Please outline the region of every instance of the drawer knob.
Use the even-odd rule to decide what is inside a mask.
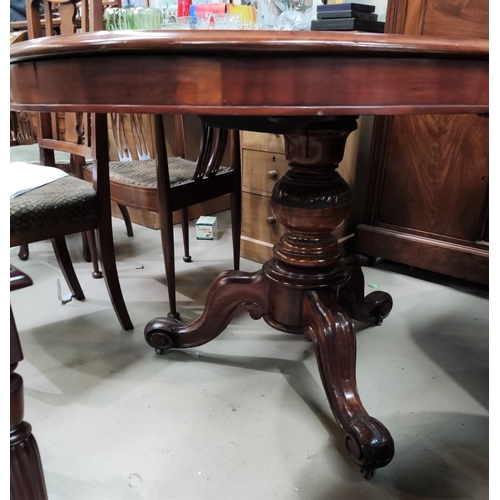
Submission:
[[[275,170],[270,170],[268,173],[268,177],[273,180],[276,180],[278,177],[277,171]]]
[[[268,217],[267,218],[267,223],[271,225],[276,223],[276,220],[274,216],[270,216]]]

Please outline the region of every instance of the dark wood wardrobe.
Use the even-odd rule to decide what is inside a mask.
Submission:
[[[375,117],[366,190],[363,221],[356,229],[356,252],[382,258],[482,284],[488,284],[488,118],[475,115],[447,115]],[[413,35],[465,38],[488,38],[488,0],[388,0],[386,32]]]

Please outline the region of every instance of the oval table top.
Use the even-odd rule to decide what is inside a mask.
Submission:
[[[488,112],[488,42],[484,40],[465,40],[351,32],[218,31],[137,31],[99,32],[42,38],[19,43],[11,46],[11,110],[167,113],[172,112],[205,115],[284,116],[310,116],[377,114],[480,113]]]

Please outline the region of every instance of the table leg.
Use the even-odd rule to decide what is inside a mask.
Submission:
[[[354,327],[351,318],[342,308],[333,294],[323,291],[318,292],[311,290],[304,296],[303,313],[303,326],[305,338],[314,343],[318,365],[321,377],[332,411],[345,434],[345,444],[351,456],[360,467],[365,478],[369,479],[373,474],[375,469],[385,466],[391,461],[394,454],[394,445],[392,437],[384,425],[368,414],[362,405],[356,384],[355,366],[356,362],[356,343]]]
[[[145,337],[148,344],[156,349],[156,353],[160,354],[171,348],[182,348],[200,346],[216,338],[227,326],[235,314],[247,310],[254,319],[259,319],[268,310],[269,285],[268,281],[261,271],[254,273],[248,273],[237,271],[227,271],[219,276],[212,285],[209,292],[203,314],[197,320],[185,325],[177,319],[172,317],[156,318],[150,321],[145,328]]]
[[[343,157],[346,138],[357,127],[355,116],[321,119],[296,132],[285,134],[286,155],[291,169],[276,183],[271,200],[274,216],[287,230],[274,249],[274,258],[264,264],[262,271],[253,274],[229,271],[219,276],[210,289],[204,312],[200,318],[186,325],[172,318],[155,318],[145,328],[146,341],[160,353],[170,348],[193,347],[209,342],[222,332],[236,312],[247,310],[255,320],[261,317],[274,328],[291,333],[304,334],[306,340],[314,342],[321,376],[333,413],[346,435],[347,448],[367,479],[375,469],[388,465],[394,454],[393,440],[387,429],[365,411],[356,388],[355,371],[355,335],[351,317],[364,321],[380,321],[388,315],[392,306],[392,299],[385,292],[375,292],[364,298],[364,281],[360,267],[345,261],[343,251],[333,233],[348,217],[352,201],[350,188],[336,170]]]
[[[337,292],[340,304],[350,315],[354,319],[361,322],[369,323],[373,322],[380,326],[383,321],[389,314],[392,309],[393,303],[392,298],[388,293],[376,290],[365,297],[364,293],[365,289],[365,282],[361,266],[355,261],[348,262],[350,278],[340,286]]]

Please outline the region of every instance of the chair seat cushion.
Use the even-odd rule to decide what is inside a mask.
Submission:
[[[152,188],[156,188],[157,184],[156,171],[156,159],[142,160],[110,162],[109,168],[110,170],[110,178],[117,181],[140,186]],[[169,157],[168,162],[169,168],[170,184],[173,185],[189,182],[193,177],[197,163],[177,157]]]
[[[149,160],[119,161],[109,163],[110,179],[128,184],[133,184],[149,188],[157,188],[156,165],[156,159]],[[174,186],[192,181],[196,168],[196,162],[177,157],[168,157],[168,163],[169,169],[170,185]],[[219,173],[229,170],[229,168],[221,167],[218,172]]]
[[[10,200],[10,234],[20,234],[35,230],[67,225],[72,223],[95,220],[99,218],[99,206],[96,192],[90,183],[74,177],[67,176],[28,192]]]

